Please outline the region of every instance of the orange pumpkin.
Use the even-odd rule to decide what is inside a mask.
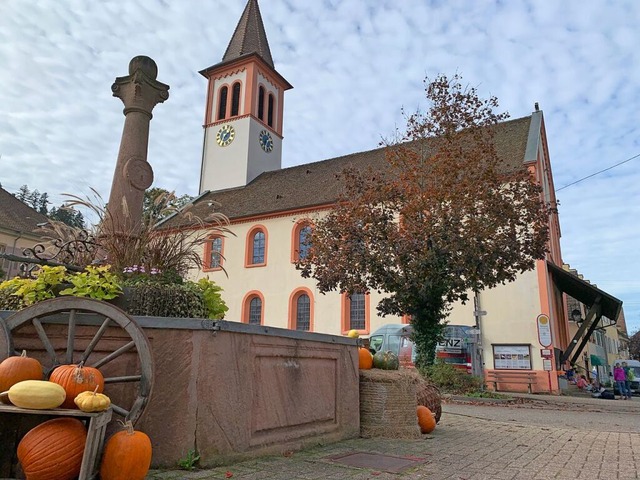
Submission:
[[[143,480],[148,472],[150,466],[152,454],[152,448],[150,438],[144,433],[139,431],[135,431],[131,422],[127,421],[124,426],[124,430],[116,433],[110,437],[105,446],[100,469],[100,480]]]
[[[358,352],[359,354],[359,369],[371,369],[373,365],[373,357],[369,350],[363,347],[360,347]]]
[[[436,427],[436,422],[433,414],[426,406],[418,405],[417,410],[418,424],[422,433],[425,434],[431,433]]]
[[[62,386],[66,392],[66,397],[64,403],[60,406],[63,408],[77,408],[74,402],[77,395],[85,391],[97,391],[97,393],[102,393],[104,386],[104,377],[98,369],[91,367],[85,367],[82,362],[77,365],[61,365],[54,369],[49,380]]]
[[[26,380],[43,380],[43,370],[42,366],[38,360],[26,356],[26,350],[23,350],[21,356],[12,356],[5,359],[0,365],[0,392],[5,392],[18,382]]]
[[[87,435],[86,429],[80,420],[67,417],[62,417],[44,422],[31,430],[23,437],[18,446],[17,455],[27,480],[73,480],[79,476]]]

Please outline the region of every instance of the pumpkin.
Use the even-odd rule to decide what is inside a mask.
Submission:
[[[73,480],[79,476],[87,435],[86,429],[80,420],[67,417],[62,417],[47,421],[35,427],[26,434],[18,444],[17,455],[27,480]]]
[[[135,431],[131,422],[127,421],[124,425],[125,429],[112,435],[107,442],[104,449],[100,471],[100,480],[143,480],[148,472],[150,466],[152,454],[152,448],[150,438],[144,433],[139,431]]]
[[[43,370],[42,366],[38,360],[26,356],[26,350],[23,350],[21,356],[10,356],[0,363],[0,393],[8,390],[17,383],[24,380],[43,380]]]
[[[26,380],[17,383],[10,388],[8,392],[8,396],[11,403],[21,408],[36,409],[40,410],[57,408],[64,402],[66,395],[65,390],[59,385],[51,382],[40,380]]]
[[[373,364],[373,357],[369,350],[363,347],[358,348],[359,358],[359,369],[363,369],[367,370],[372,368]]]
[[[434,415],[427,407],[420,405],[417,408],[417,412],[418,424],[422,433],[425,434],[431,433],[436,427],[436,423]]]
[[[376,368],[388,370],[399,370],[399,361],[398,356],[394,353],[390,351],[378,351],[373,357],[373,367]]]
[[[74,402],[81,411],[86,412],[100,412],[108,409],[111,403],[110,398],[103,394],[97,392],[98,386],[93,392],[88,391],[82,392],[75,397]]]
[[[78,394],[85,391],[89,391],[93,392],[96,388],[98,393],[102,393],[104,386],[104,380],[103,376],[98,369],[91,367],[85,367],[82,362],[77,365],[61,365],[54,369],[49,380],[62,386],[66,392],[66,398],[62,406],[64,408],[76,408],[74,401]]]
[[[353,329],[348,331],[347,335],[349,338],[353,338],[355,339],[359,338],[359,332],[356,330]]]

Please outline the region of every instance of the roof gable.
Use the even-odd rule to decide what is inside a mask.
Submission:
[[[48,222],[48,218],[27,205],[5,190],[0,187],[0,228],[19,232],[35,234],[34,231],[38,229],[38,224]]]

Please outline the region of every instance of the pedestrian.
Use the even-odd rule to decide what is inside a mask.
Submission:
[[[586,389],[586,388],[588,385],[588,383],[585,375],[580,375],[580,376],[576,384],[576,386],[580,389]]]
[[[626,373],[622,365],[616,363],[614,367],[613,377],[621,396],[620,399],[625,400],[630,397],[626,385]]]
[[[629,399],[631,399],[631,383],[635,378],[634,372],[632,368],[628,366],[626,362],[622,362],[622,367],[625,372],[625,382],[627,397]]]

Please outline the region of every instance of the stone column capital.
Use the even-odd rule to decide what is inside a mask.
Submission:
[[[168,99],[170,86],[156,80],[157,74],[157,67],[155,63],[151,58],[144,56],[133,57],[129,65],[129,75],[122,77],[117,77],[111,88],[114,96],[120,98],[125,106],[124,111],[125,116],[132,111],[136,111],[147,115],[152,118],[151,113],[156,104],[163,102]]]

